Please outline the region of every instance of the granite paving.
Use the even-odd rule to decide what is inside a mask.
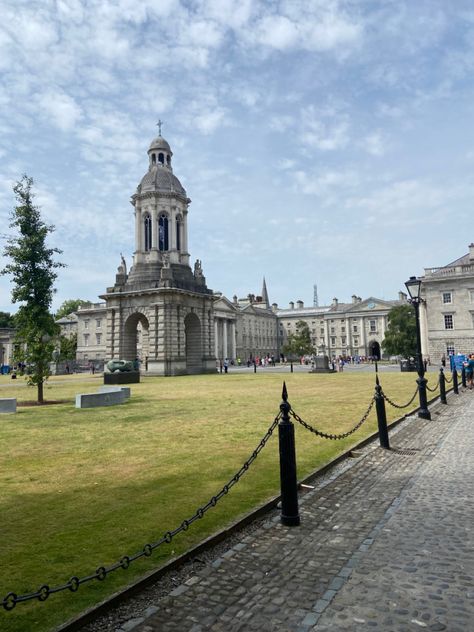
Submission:
[[[450,395],[447,407],[440,404],[432,407],[432,421],[410,416],[390,435],[392,449],[387,451],[374,444],[361,451],[348,468],[321,482],[300,498],[301,526],[288,527],[281,525],[278,510],[271,512],[262,527],[241,539],[218,558],[155,603],[144,616],[129,620],[117,632],[201,632],[206,631],[319,632],[378,630],[400,632],[418,630],[474,631],[474,558],[473,535],[474,515],[474,392],[465,390],[458,396]]]

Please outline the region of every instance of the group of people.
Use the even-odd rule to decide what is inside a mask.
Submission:
[[[473,388],[474,376],[474,354],[469,354],[463,364],[465,371],[466,381],[470,390],[474,389]]]

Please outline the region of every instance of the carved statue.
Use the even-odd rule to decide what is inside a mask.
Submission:
[[[122,253],[120,253],[121,258],[121,262],[117,269],[119,274],[127,275],[127,267],[126,262],[124,258]]]
[[[194,265],[194,275],[195,277],[199,277],[202,276],[202,267],[201,260],[197,259]]]
[[[170,268],[170,257],[168,253],[163,253],[162,257],[163,265],[164,268]]]

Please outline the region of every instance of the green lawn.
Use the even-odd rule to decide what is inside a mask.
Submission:
[[[52,378],[45,390],[45,399],[67,402],[41,407],[19,407],[16,415],[0,415],[0,534],[0,598],[10,591],[20,594],[35,591],[43,584],[60,585],[74,575],[81,577],[137,551],[175,527],[218,492],[253,451],[278,412],[281,399],[282,379],[286,380],[291,405],[304,420],[330,433],[344,432],[354,426],[366,410],[374,391],[374,374],[346,372],[332,375],[288,374],[237,374],[143,379],[141,384],[132,385],[132,399],[124,405],[100,409],[78,410],[74,408],[74,394],[95,391],[102,382],[101,376],[67,376]],[[151,558],[137,561],[126,571],[119,570],[102,582],[85,583],[75,595],[68,591],[51,596],[46,602],[19,603],[12,612],[0,611],[0,629],[4,632],[46,631],[56,626],[229,523],[279,492],[278,439],[273,436],[248,472],[217,506],[169,544],[157,549]],[[366,423],[353,436],[341,441],[320,440],[299,425],[295,428],[299,479],[377,429],[374,410]],[[408,402],[415,389],[415,374],[387,373],[381,376],[384,391],[396,402]],[[0,376],[0,397],[17,397],[19,402],[35,399],[35,390]],[[395,419],[401,412],[387,406],[388,419]]]

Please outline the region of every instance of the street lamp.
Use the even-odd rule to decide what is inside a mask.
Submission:
[[[408,300],[414,307],[415,312],[417,343],[416,358],[418,377],[417,381],[419,393],[419,397],[420,409],[417,416],[426,419],[431,420],[431,415],[428,409],[426,387],[427,381],[424,376],[424,367],[421,348],[421,336],[420,325],[419,308],[422,301],[420,296],[421,286],[421,280],[412,275],[405,285],[410,297]]]

